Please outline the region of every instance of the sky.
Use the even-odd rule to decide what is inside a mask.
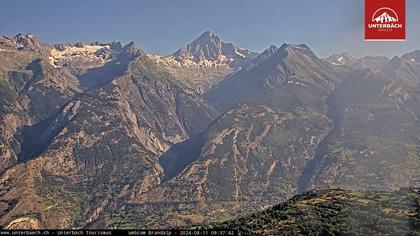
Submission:
[[[410,51],[420,48],[420,0],[407,0],[407,40],[403,42],[364,42],[364,0],[167,0],[61,0],[0,0],[0,34],[10,36],[20,33],[33,33],[43,40],[51,43],[70,42],[103,42],[120,41],[124,44],[134,40],[146,53],[167,55],[172,53],[208,30],[212,31],[224,41],[233,43],[237,46],[257,52],[261,52],[271,45],[279,46],[284,43],[300,44],[305,43],[319,56],[324,57],[334,53],[346,51],[357,57],[372,55],[398,56]]]

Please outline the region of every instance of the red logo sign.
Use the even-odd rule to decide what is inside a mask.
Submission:
[[[365,0],[365,40],[377,40],[381,41],[386,40],[405,40],[406,38],[405,0]]]

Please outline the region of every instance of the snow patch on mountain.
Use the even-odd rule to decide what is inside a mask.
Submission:
[[[90,45],[76,46],[72,45],[70,46],[63,46],[61,50],[56,48],[52,49],[50,53],[49,60],[50,64],[56,67],[61,67],[58,65],[67,62],[77,61],[90,62],[97,62],[103,64],[110,60],[99,55],[95,53],[103,49],[110,49],[110,45]]]

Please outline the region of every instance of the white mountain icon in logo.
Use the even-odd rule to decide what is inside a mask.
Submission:
[[[395,11],[389,8],[379,8],[374,14],[371,20],[377,23],[387,23],[398,22],[398,17]],[[383,12],[381,15],[377,16],[377,14]],[[391,14],[388,14],[389,13]],[[391,16],[392,15],[394,16]]]

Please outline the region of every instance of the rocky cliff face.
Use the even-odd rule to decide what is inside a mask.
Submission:
[[[31,126],[54,115],[61,107],[65,102],[69,101],[72,96],[81,90],[77,78],[66,70],[57,70],[47,62],[44,55],[51,49],[32,35],[17,35],[16,40],[5,37],[1,38],[1,49],[2,59],[0,59],[0,86],[1,94],[0,125],[4,131],[0,134],[1,148],[0,153],[2,165],[1,172],[19,161],[21,151],[22,139],[18,133],[22,133],[26,126]]]
[[[107,211],[136,195],[141,194],[161,182],[162,170],[157,158],[172,145],[194,136],[206,128],[218,113],[203,101],[197,93],[181,85],[166,72],[160,68],[133,44],[128,44],[113,57],[103,61],[96,61],[93,67],[81,67],[82,61],[91,61],[91,48],[84,48],[76,58],[62,56],[61,60],[75,63],[63,64],[51,63],[47,58],[53,56],[31,51],[16,52],[13,48],[1,52],[6,58],[2,72],[4,82],[2,86],[5,98],[2,103],[2,119],[6,132],[2,134],[2,149],[3,174],[0,181],[2,185],[0,197],[2,204],[1,224],[9,228],[26,226],[35,227],[68,228],[76,226],[86,226],[102,217],[103,211]],[[34,58],[17,62],[8,57],[22,52],[21,58]],[[56,214],[63,215],[60,219],[55,218]],[[44,49],[53,53],[51,48]]]
[[[213,33],[208,30],[192,42],[179,50],[172,55],[168,56],[151,56],[157,63],[163,67],[180,82],[202,94],[208,90],[227,76],[242,67],[246,66],[257,54],[246,49],[237,47],[231,43],[226,43]]]
[[[154,227],[160,224],[167,226],[174,226],[170,222],[186,223],[174,213],[180,209],[190,215],[187,219],[192,220],[201,217],[205,219],[215,219],[223,210],[228,215],[261,208],[285,199],[298,191],[300,179],[309,161],[315,156],[316,148],[334,127],[332,120],[328,118],[325,99],[340,81],[339,74],[328,64],[323,63],[305,45],[283,45],[280,49],[272,47],[240,71],[220,84],[220,86],[229,85],[232,90],[237,90],[243,86],[250,90],[255,89],[253,93],[244,93],[251,97],[239,97],[238,104],[234,105],[212,123],[206,131],[185,142],[174,146],[159,159],[163,170],[163,182],[146,193],[134,196],[130,207],[141,206],[154,211],[148,215],[159,222],[149,226]],[[226,103],[232,104],[233,95],[222,92]],[[144,214],[145,210],[139,210],[132,213],[134,215]],[[130,222],[142,221],[137,218],[129,218]],[[302,69],[298,63],[308,65],[307,69]],[[332,69],[328,73],[324,72],[324,68]],[[223,90],[218,85],[214,90]],[[168,205],[163,209],[156,206]]]
[[[118,43],[67,44],[47,45],[32,35],[20,35],[15,38],[1,37],[0,42],[0,166],[0,225],[6,228],[46,228],[175,227],[186,224],[223,220],[271,206],[296,194],[320,186],[332,186],[366,190],[386,190],[419,185],[419,108],[418,53],[414,52],[393,59],[382,68],[360,69],[349,66],[338,66],[317,57],[308,46],[285,44],[280,47],[272,46],[257,56],[222,41],[212,33],[206,33],[183,50],[170,57],[148,56],[132,42],[124,46]]]
[[[377,70],[352,70],[335,66],[320,59],[305,45],[284,45],[280,48],[270,47],[246,67],[224,80],[206,95],[209,102],[224,113],[210,125],[206,131],[192,139],[172,147],[160,160],[164,175],[162,184],[133,199],[133,205],[168,205],[171,210],[178,209],[210,219],[215,219],[218,211],[224,210],[229,214],[235,214],[281,201],[298,193],[320,186],[333,186],[364,190],[386,190],[419,185],[417,156],[418,142],[418,122],[417,89],[400,79],[390,77]],[[162,225],[174,219],[173,215],[160,213]],[[198,203],[206,206],[198,210],[192,208]],[[410,81],[415,81],[416,77],[410,77]]]
[[[334,130],[319,150],[316,163],[312,171],[314,175],[306,189],[321,185],[348,187],[354,189],[395,189],[408,186],[417,186],[420,182],[418,175],[419,164],[416,160],[418,156],[418,128],[419,110],[415,104],[419,99],[419,95],[415,88],[407,87],[402,83],[386,76],[381,72],[365,71],[358,74],[353,74],[342,83],[329,98],[330,104],[330,115],[335,124]]]
[[[339,79],[338,70],[329,64],[322,61],[305,45],[290,45],[284,44],[279,48],[272,46],[267,49],[252,61],[246,67],[234,74],[228,77],[216,86],[212,90],[205,94],[206,99],[215,107],[221,111],[225,111],[236,104],[258,101],[275,96],[276,92],[272,92],[270,96],[265,95],[273,91],[289,87],[306,90],[307,89],[311,92],[315,90],[323,92],[330,90]],[[304,99],[305,95],[301,97],[297,94],[289,93],[298,99]],[[278,103],[283,102],[279,99]]]
[[[243,65],[248,61],[254,58],[256,54],[248,50],[236,47],[233,44],[229,43],[222,42],[220,38],[210,31],[207,31],[204,33],[191,43],[175,52],[173,56],[179,60],[191,59],[195,61],[199,61],[206,60],[210,61],[227,60],[231,62],[235,62],[235,65],[239,66]]]

